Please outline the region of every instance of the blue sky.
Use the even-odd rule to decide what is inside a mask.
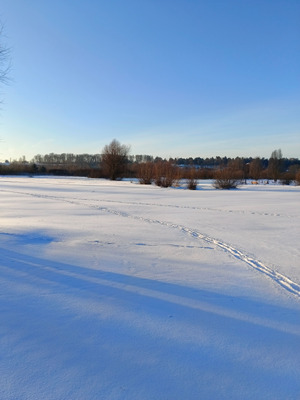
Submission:
[[[1,88],[3,102],[0,115],[0,159],[17,159],[24,155],[29,161],[35,154],[58,153],[97,153],[114,138],[125,144],[131,145],[131,154],[149,154],[162,157],[253,156],[269,157],[273,149],[281,148],[285,157],[300,157],[300,0],[50,0],[0,0],[0,18],[5,27],[2,42],[11,48],[12,67],[10,84]]]

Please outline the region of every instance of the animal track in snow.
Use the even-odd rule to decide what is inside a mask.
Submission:
[[[69,203],[70,204],[79,205],[105,212],[114,215],[153,224],[157,224],[179,230],[193,237],[204,241],[228,253],[237,259],[244,262],[249,266],[271,278],[275,282],[285,289],[296,296],[300,297],[300,285],[284,275],[267,266],[260,261],[255,259],[232,246],[220,240],[211,237],[192,229],[179,224],[175,224],[170,222],[133,215],[96,204],[90,204],[91,199],[83,199],[69,198],[50,195],[43,195],[25,192],[2,189],[4,191],[17,193],[34,197],[45,198],[51,200]],[[157,204],[145,203],[124,202],[114,201],[119,204],[146,205],[157,206]],[[178,206],[166,206],[169,207],[180,207]],[[184,208],[195,208],[193,207],[181,207]],[[89,204],[84,203],[88,200]],[[214,209],[206,209],[210,211]],[[109,202],[106,199],[105,202]]]
[[[106,199],[98,199],[82,198],[46,195],[47,194],[38,194],[19,191],[3,189],[1,189],[2,191],[13,192],[19,194],[29,195],[34,197],[47,198],[55,200],[55,199],[68,202],[76,202],[81,201],[92,202],[97,204],[102,203],[108,203],[133,206],[146,206],[168,208],[184,209],[204,211],[211,211],[215,212],[224,213],[246,215],[256,215],[266,217],[280,217],[295,218],[299,218],[299,214],[292,215],[273,212],[275,213],[270,212],[247,210],[242,210],[222,209],[210,207],[186,206],[182,205],[170,204],[155,203],[143,202],[125,201]]]

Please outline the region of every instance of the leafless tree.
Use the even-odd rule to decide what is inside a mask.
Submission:
[[[249,174],[251,178],[257,181],[258,181],[261,176],[262,172],[262,164],[261,159],[257,157],[253,160],[251,162],[249,166]]]
[[[276,181],[279,179],[282,167],[282,154],[281,149],[279,149],[273,151],[269,160],[268,171],[271,178],[275,181]]]
[[[111,143],[103,148],[101,158],[101,165],[104,173],[109,179],[114,180],[118,179],[123,177],[126,167],[128,160],[128,156],[130,148],[129,146],[120,143],[114,138]]]
[[[10,60],[10,51],[8,47],[4,44],[4,39],[3,41],[4,36],[3,27],[0,23],[0,74],[0,82],[1,84],[8,83],[9,77],[8,79],[8,74],[10,70],[11,65]]]

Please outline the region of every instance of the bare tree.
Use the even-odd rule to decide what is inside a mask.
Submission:
[[[261,159],[257,157],[258,158],[256,158],[250,162],[249,169],[249,174],[251,178],[257,181],[258,181],[261,176],[262,172],[262,164]]]
[[[101,165],[104,173],[109,179],[114,180],[118,179],[123,177],[126,167],[128,160],[128,156],[130,148],[129,146],[120,143],[114,138],[111,143],[103,148],[101,158]]]
[[[9,82],[8,81],[8,72],[9,74],[11,64],[10,63],[10,50],[4,45],[3,41],[4,35],[3,31],[3,27],[0,23],[0,73],[0,82],[1,84]]]
[[[282,154],[281,149],[279,149],[273,151],[269,160],[268,171],[271,178],[275,181],[276,181],[279,179],[282,167]]]

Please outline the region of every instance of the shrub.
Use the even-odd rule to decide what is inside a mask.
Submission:
[[[160,161],[155,164],[155,185],[167,188],[165,187],[170,187],[174,185],[176,181],[180,179],[179,175],[179,171],[178,167],[177,167],[170,162],[164,161]]]
[[[190,171],[189,175],[188,182],[187,186],[189,190],[196,190],[197,186],[196,172],[195,168],[192,168]]]
[[[190,180],[189,178],[188,185],[189,186],[187,186],[189,190],[196,190],[197,188],[197,180],[193,178],[191,178]]]
[[[295,177],[295,176],[296,175],[291,172],[286,172],[282,174],[281,173],[280,182],[283,185],[290,185],[293,181]]]
[[[138,165],[138,178],[140,183],[143,184],[151,184],[154,179],[154,163],[152,162],[145,162]]]
[[[215,179],[213,185],[216,189],[233,189],[238,187],[241,183],[241,177],[239,172],[231,169],[232,168],[224,168],[226,169],[219,170],[215,172]]]

